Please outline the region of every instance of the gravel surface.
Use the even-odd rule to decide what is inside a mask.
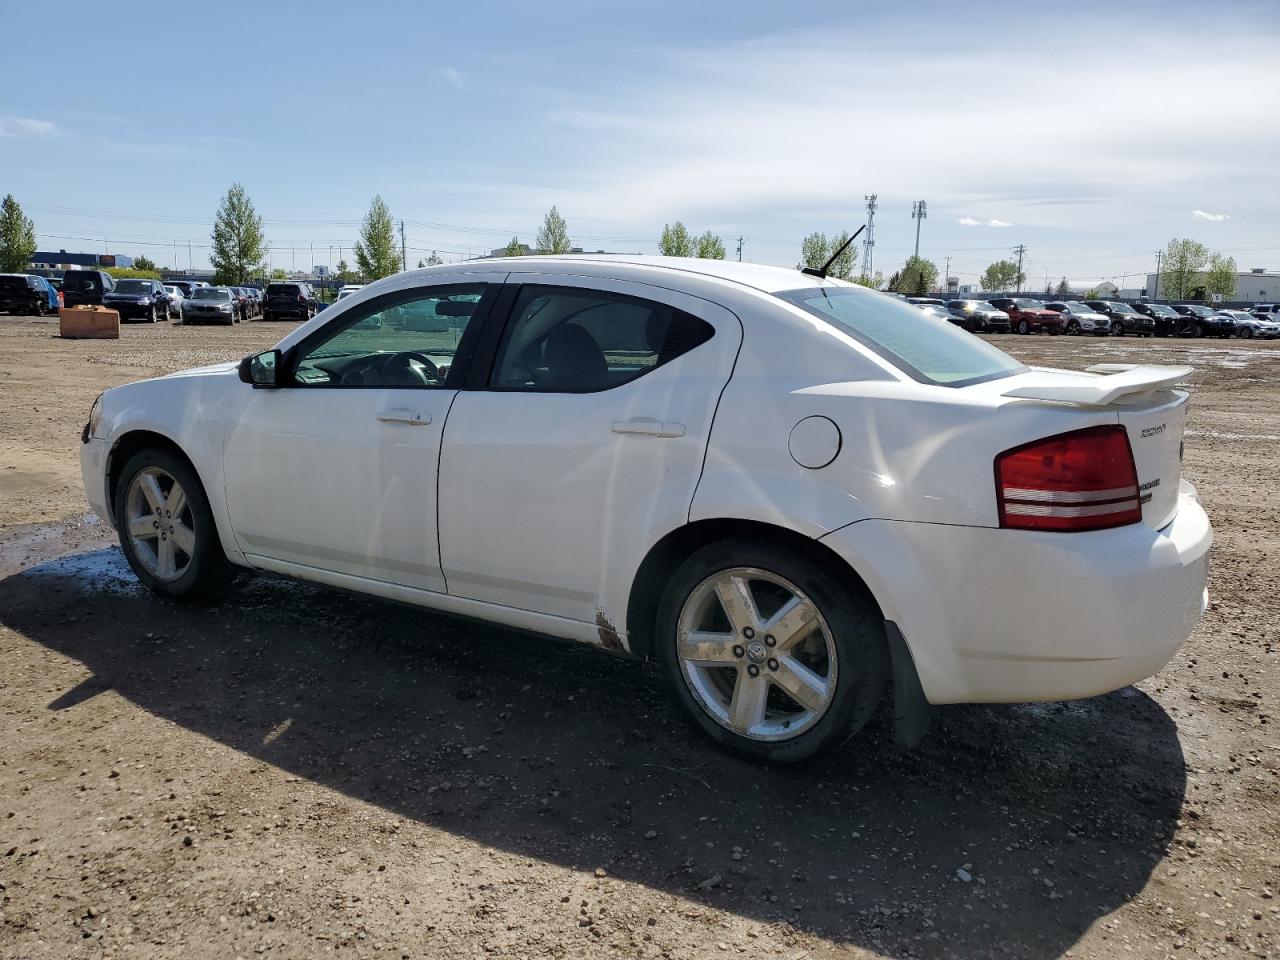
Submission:
[[[1196,367],[1185,468],[1215,522],[1210,609],[1188,643],[1157,678],[1078,704],[941,708],[924,745],[908,755],[895,751],[884,716],[839,754],[798,770],[765,770],[722,755],[701,740],[668,704],[654,668],[615,656],[265,577],[244,578],[220,604],[195,608],[142,593],[104,526],[86,517],[77,464],[78,433],[99,390],[131,379],[245,355],[272,344],[289,327],[258,322],[231,329],[128,325],[120,341],[59,341],[51,322],[0,318],[0,820],[0,957],[390,957],[1092,957],[1277,956],[1280,921],[1277,687],[1280,425],[1280,343],[998,337],[995,342],[1029,362],[1074,367],[1105,361],[1189,362]],[[1017,589],[975,578],[974,590]]]

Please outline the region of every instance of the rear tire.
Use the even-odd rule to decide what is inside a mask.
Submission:
[[[696,550],[672,575],[658,608],[656,650],[673,696],[699,729],[720,746],[745,757],[773,763],[797,763],[841,745],[865,725],[878,706],[890,671],[883,621],[872,597],[835,577],[811,559],[757,540],[724,540]],[[740,583],[751,596],[751,627],[736,627],[721,599],[720,589],[741,598]],[[710,641],[695,641],[712,659],[694,658],[690,637],[696,633]],[[788,639],[788,624],[806,623]],[[785,619],[779,616],[790,604],[793,614]],[[787,692],[788,685],[802,694],[803,700]]]
[[[129,458],[119,474],[114,495],[114,511],[118,536],[127,561],[141,582],[155,593],[176,598],[202,598],[216,593],[229,582],[232,569],[223,552],[209,503],[199,479],[187,462],[169,450],[146,447]]]

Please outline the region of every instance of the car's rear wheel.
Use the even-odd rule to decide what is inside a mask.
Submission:
[[[748,757],[778,763],[798,762],[839,745],[859,730],[874,713],[888,676],[888,656],[882,621],[872,601],[806,558],[764,543],[734,540],[711,544],[693,553],[673,574],[660,604],[657,624],[658,653],[674,695],[699,728],[718,744]]]
[[[209,504],[201,483],[191,467],[173,452],[158,448],[145,448],[128,459],[116,483],[114,506],[117,530],[124,554],[138,578],[154,592],[173,597],[206,596],[226,584],[231,568],[223,553]]]

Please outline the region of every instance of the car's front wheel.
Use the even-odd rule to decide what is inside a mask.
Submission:
[[[230,572],[205,492],[192,467],[172,452],[158,448],[147,448],[133,455],[123,467],[116,485],[114,507],[117,530],[124,554],[137,577],[154,592],[173,597],[190,597],[210,594],[226,583]]]
[[[1018,324],[1017,329],[1019,334],[1026,335],[1031,332],[1030,324],[1025,320],[1021,320]]]
[[[764,543],[734,540],[711,544],[693,553],[674,573],[660,604],[657,624],[658,654],[676,698],[698,727],[720,745],[751,758],[782,763],[801,761],[841,744],[865,725],[878,704],[889,672],[883,624],[873,601],[807,558]]]

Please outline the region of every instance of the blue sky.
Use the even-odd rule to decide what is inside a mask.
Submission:
[[[411,263],[434,248],[450,260],[533,236],[547,207],[557,204],[575,242],[587,248],[653,253],[664,221],[718,232],[732,251],[741,234],[747,260],[793,265],[806,232],[853,229],[864,221],[863,195],[878,193],[876,265],[891,273],[914,246],[913,199],[928,201],[920,251],[966,281],[1023,242],[1032,285],[1060,278],[1136,285],[1170,237],[1192,236],[1235,256],[1241,268],[1280,266],[1280,6],[1273,1],[1237,3],[857,3],[695,2],[510,4],[320,3],[64,4],[54,24],[37,4],[5,13],[7,34],[47,38],[47,43],[8,44],[0,103],[0,193],[12,191],[36,222],[41,247],[146,253],[164,264],[206,263],[212,214],[230,182],[243,182],[266,221],[274,266],[302,268],[346,256],[371,197],[379,192],[406,225]]]

